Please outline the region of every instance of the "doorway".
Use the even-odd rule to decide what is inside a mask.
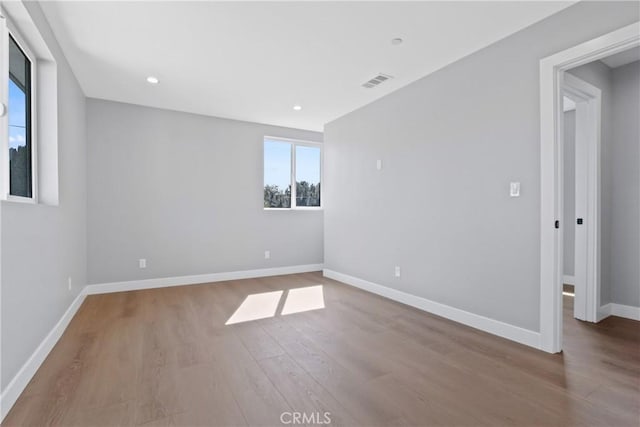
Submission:
[[[586,64],[640,45],[640,23],[636,23],[542,59],[540,63],[541,117],[541,215],[540,314],[540,349],[553,353],[562,351],[562,297],[564,270],[563,234],[564,198],[563,175],[564,171],[563,152],[563,99],[567,94],[577,100],[576,106],[581,105],[582,115],[599,117],[597,96],[580,82],[568,77],[567,70]],[[598,294],[599,234],[598,220],[599,190],[599,162],[598,141],[587,135],[580,137],[587,144],[576,144],[576,167],[580,167],[583,172],[576,171],[576,184],[579,176],[587,179],[580,179],[580,188],[576,185],[576,249],[584,252],[576,253],[576,273],[581,275],[581,288],[576,287],[576,296],[574,316],[592,321],[597,321]],[[591,120],[591,126],[597,126],[598,120]],[[583,131],[589,133],[594,131],[582,126]]]
[[[597,322],[597,310],[599,306],[600,282],[600,214],[601,140],[601,89],[565,72],[562,80],[563,110],[561,127],[564,131],[560,134],[563,160],[562,170],[563,188],[563,216],[560,229],[563,233],[563,295],[565,284],[573,287],[573,314],[576,319],[593,322]]]

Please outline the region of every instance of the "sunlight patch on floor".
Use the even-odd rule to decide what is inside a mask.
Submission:
[[[231,317],[227,321],[224,325],[227,325],[272,317],[275,315],[275,314],[284,291],[273,291],[275,292],[270,292],[248,295]]]
[[[286,315],[296,313],[325,308],[323,289],[322,285],[308,287],[289,290],[281,315]]]
[[[274,291],[272,292],[260,293],[248,295],[242,303],[224,325],[229,325],[256,320],[268,318],[276,316],[280,302],[283,297],[284,291]],[[284,303],[280,315],[287,315],[325,308],[324,294],[322,285],[290,289],[284,298]]]

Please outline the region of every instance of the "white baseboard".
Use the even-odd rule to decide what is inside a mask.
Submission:
[[[638,321],[640,321],[640,307],[631,306],[619,304],[612,303],[612,308],[611,313],[612,315]]]
[[[177,286],[198,284],[232,280],[236,280],[263,277],[320,271],[324,268],[322,264],[309,264],[305,265],[290,266],[250,270],[183,276],[117,282],[87,285],[85,291],[87,295],[137,290]]]
[[[302,265],[219,273],[163,278],[99,284],[85,286],[58,322],[33,353],[0,395],[0,423],[4,418],[60,338],[87,295],[175,286],[254,278],[319,271],[323,269],[323,264]]]
[[[576,280],[575,281],[575,276],[571,275],[564,275],[563,278],[563,284],[571,285],[575,286]]]
[[[597,309],[597,322],[599,322],[604,319],[612,315],[612,304],[610,303],[599,307],[598,311]]]
[[[0,422],[2,421],[46,358],[66,329],[71,320],[82,304],[86,295],[82,290],[57,323],[40,344],[10,382],[0,396]]]
[[[631,306],[613,303],[610,303],[600,307],[598,311],[598,321],[602,320],[607,317],[612,316],[621,317],[633,320],[640,321],[640,307]]]
[[[380,285],[355,277],[327,269],[323,269],[323,274],[327,277],[364,290],[377,294],[395,301],[403,303],[422,310],[460,323],[540,350],[541,342],[540,333],[512,325],[436,302],[391,288]]]

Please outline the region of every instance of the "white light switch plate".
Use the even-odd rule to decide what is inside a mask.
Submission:
[[[511,182],[510,185],[510,197],[519,197],[520,195],[520,182]]]

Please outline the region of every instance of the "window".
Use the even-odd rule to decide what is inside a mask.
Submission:
[[[295,145],[295,160],[294,164],[296,188],[295,197],[296,206],[301,207],[320,207],[321,203],[320,191],[321,179],[320,175],[321,157],[321,152],[320,147],[316,146]]]
[[[31,17],[23,2],[0,2],[0,104],[0,172],[0,199],[7,201],[37,203],[52,206],[59,206],[58,145],[58,81],[56,60]]]
[[[264,141],[264,194],[263,205],[265,209],[315,208],[321,207],[321,187],[322,153],[321,144],[266,137]]]
[[[32,113],[31,61],[12,36],[9,36],[9,84],[8,92],[9,170],[9,196],[32,198],[33,190],[33,176],[32,171],[33,167],[31,117]]]

